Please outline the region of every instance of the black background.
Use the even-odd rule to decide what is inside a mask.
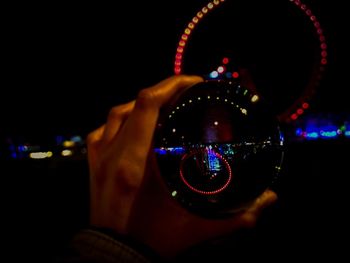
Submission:
[[[5,15],[2,55],[3,72],[0,100],[0,133],[1,137],[20,136],[32,141],[41,142],[58,134],[79,134],[83,136],[103,123],[110,108],[114,105],[133,99],[141,88],[147,87],[172,74],[173,60],[178,39],[184,27],[205,1],[179,1],[116,3],[112,4],[92,3],[67,3],[61,2],[16,4],[5,9]],[[328,257],[334,262],[345,255],[345,246],[348,231],[346,175],[350,174],[346,165],[349,142],[344,140],[332,140],[288,144],[281,180],[274,186],[280,197],[278,203],[266,211],[259,222],[257,229],[233,238],[226,242],[197,251],[192,256],[196,259],[217,259],[222,262],[226,256],[233,261],[238,256],[283,262],[289,259],[300,260],[305,258],[316,261]],[[3,214],[6,249],[10,254],[13,261],[17,258],[40,260],[50,258],[57,253],[73,233],[88,222],[88,187],[86,160],[50,161],[11,160],[2,164]],[[349,103],[345,91],[348,87],[347,75],[348,67],[348,50],[345,4],[340,1],[306,1],[317,15],[325,30],[330,50],[330,62],[325,79],[312,102],[311,113],[339,113],[349,115]],[[276,22],[276,31],[280,30]]]

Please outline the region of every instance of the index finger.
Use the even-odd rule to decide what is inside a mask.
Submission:
[[[112,143],[112,149],[118,149],[118,152],[125,154],[124,157],[130,158],[139,165],[143,170],[152,141],[153,135],[158,117],[160,108],[177,95],[196,84],[203,81],[202,77],[181,75],[171,77],[164,80],[152,87],[140,91],[133,110],[129,117],[123,126],[119,134]]]

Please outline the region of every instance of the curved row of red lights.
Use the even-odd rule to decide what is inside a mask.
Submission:
[[[212,195],[217,194],[221,192],[228,187],[232,179],[232,173],[230,165],[224,157],[218,153],[212,150],[208,150],[213,154],[219,159],[223,162],[228,172],[228,176],[227,180],[223,186],[222,186],[218,189],[210,191],[206,191],[198,189],[192,186],[185,178],[183,174],[182,167],[183,161],[187,158],[195,154],[196,153],[192,153],[186,154],[182,157],[181,164],[180,172],[180,176],[185,185],[193,191],[200,194],[207,195]]]
[[[317,34],[320,44],[320,58],[319,65],[317,70],[317,74],[311,79],[311,83],[307,86],[303,95],[284,113],[279,116],[279,119],[287,121],[295,120],[301,115],[309,108],[309,103],[307,102],[311,96],[315,91],[316,86],[319,84],[319,80],[322,78],[322,74],[328,61],[327,60],[327,56],[328,56],[326,39],[323,33],[320,23],[316,17],[311,10],[304,4],[299,0],[288,0],[295,4],[310,20],[312,22]],[[188,41],[192,32],[196,26],[205,16],[209,12],[214,9],[226,0],[215,0],[210,2],[199,11],[192,19],[187,26],[182,35],[177,47],[174,66],[174,73],[177,75],[181,74],[182,72],[183,55]]]

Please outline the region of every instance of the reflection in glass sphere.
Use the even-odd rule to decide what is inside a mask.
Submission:
[[[241,86],[238,81],[224,81],[208,81],[195,85],[185,92],[165,110],[161,114],[155,136],[155,150],[161,174],[172,196],[186,208],[193,212],[206,217],[223,217],[234,213],[244,208],[259,195],[270,186],[280,169],[283,153],[283,139],[281,135],[276,117],[270,113],[268,107],[259,96],[247,88]]]

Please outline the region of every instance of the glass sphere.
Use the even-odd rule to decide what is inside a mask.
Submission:
[[[283,156],[283,140],[276,116],[270,112],[269,108],[259,96],[247,88],[240,85],[239,81],[220,81],[206,81],[195,85],[182,94],[165,109],[161,113],[155,135],[155,152],[161,175],[169,190],[169,194],[174,198],[184,207],[192,212],[205,217],[223,217],[231,215],[249,206],[251,202],[269,187],[279,172]]]

